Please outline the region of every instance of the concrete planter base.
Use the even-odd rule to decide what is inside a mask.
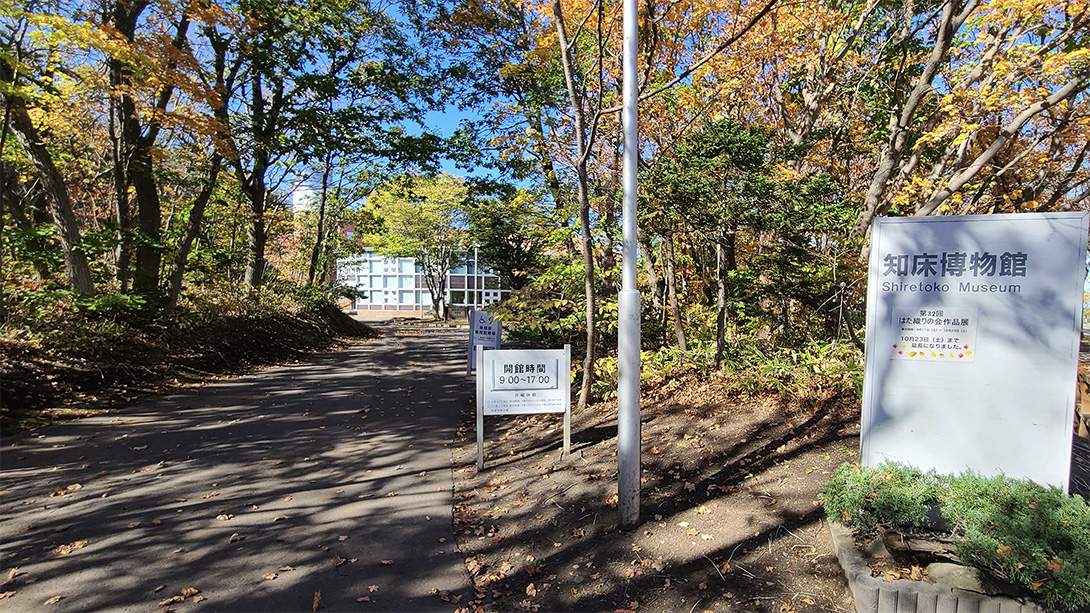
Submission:
[[[954,588],[941,584],[904,580],[888,581],[871,576],[871,570],[864,556],[855,546],[855,542],[850,530],[838,524],[829,523],[829,527],[834,549],[848,582],[857,613],[1045,613],[1044,609],[1034,604],[1021,602],[1008,597],[992,596],[977,592]]]

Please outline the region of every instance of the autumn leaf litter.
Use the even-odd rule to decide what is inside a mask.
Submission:
[[[853,610],[850,597],[832,549],[817,494],[836,466],[855,457],[858,443],[858,401],[849,393],[820,390],[803,397],[771,396],[754,399],[726,394],[724,378],[678,378],[643,393],[641,523],[631,531],[618,530],[616,479],[616,402],[599,403],[573,415],[572,457],[561,458],[562,423],[558,415],[486,418],[485,471],[477,475],[474,408],[467,407],[455,447],[454,524],[458,547],[472,580],[473,593],[458,611],[796,611]]]

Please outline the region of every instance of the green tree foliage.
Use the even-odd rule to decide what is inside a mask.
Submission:
[[[478,250],[482,263],[498,275],[504,287],[514,290],[521,290],[529,284],[534,275],[540,272],[544,264],[542,253],[548,237],[544,229],[545,212],[538,198],[526,190],[506,189],[496,198],[475,197],[469,200],[466,209],[470,234]]]
[[[663,247],[663,266],[678,345],[684,347],[683,316],[678,300],[678,256],[685,250],[693,263],[708,262],[692,281],[699,285],[707,302],[715,304],[717,362],[723,359],[727,337],[747,330],[768,338],[773,332],[785,339],[793,329],[821,322],[821,307],[830,294],[835,259],[822,250],[828,238],[846,230],[851,207],[838,196],[838,189],[828,176],[797,177],[778,169],[776,163],[784,161],[783,154],[773,149],[770,131],[726,120],[704,124],[702,129],[689,135],[670,156],[663,156],[641,175],[641,225],[648,236],[656,237]]]
[[[50,1],[0,7],[0,92],[6,108],[0,145],[4,178],[0,212],[0,268],[6,303],[60,281],[88,295],[101,291],[139,294],[148,315],[174,311],[187,283],[259,286],[271,261],[279,270],[282,244],[266,255],[270,231],[285,227],[286,178],[316,171],[327,206],[322,221],[297,249],[310,254],[310,278],[317,278],[337,252],[329,237],[350,219],[361,170],[378,168],[383,173],[433,167],[442,142],[419,127],[425,112],[437,106],[454,81],[442,78],[428,52],[423,5],[325,1],[276,2],[203,0],[196,2],[107,2],[96,6]]]
[[[378,230],[367,237],[367,242],[384,254],[395,257],[413,257],[420,268],[431,297],[434,316],[438,319],[442,314],[448,272],[462,261],[467,247],[466,215],[464,210],[467,188],[461,180],[448,174],[434,176],[405,175],[379,187],[368,199],[366,207],[378,224]]]

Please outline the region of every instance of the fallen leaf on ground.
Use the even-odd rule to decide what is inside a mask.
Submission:
[[[139,526],[141,522],[139,521],[132,521],[134,522],[130,522],[127,526],[128,529],[133,529]]]
[[[321,592],[317,590],[314,594],[312,608],[312,613],[317,611],[321,603]]]
[[[278,571],[282,572],[286,572],[295,570],[295,568],[291,566],[286,565],[279,568],[278,567]]]
[[[183,598],[187,598],[198,595],[200,592],[197,588],[188,587],[181,590],[181,594]]]
[[[387,560],[381,560],[381,564],[389,566],[394,564],[394,560],[390,559],[385,559]]]
[[[6,599],[11,597],[15,595],[17,593],[14,591],[9,591],[1,593],[0,594],[0,600]]]
[[[74,551],[84,547],[89,543],[85,539],[68,544],[64,544],[59,546],[53,550],[53,553],[60,555],[66,555]]]
[[[373,584],[368,586],[368,590],[373,593],[373,592],[377,592],[379,590],[379,586]]]
[[[161,591],[167,587],[166,585],[159,585],[161,586],[157,586],[153,591],[153,593],[157,593],[160,591]]]
[[[158,603],[159,606],[165,606],[176,603],[184,601],[184,597],[176,595],[163,600]]]
[[[8,572],[8,581],[12,580],[19,575],[19,567],[11,567]]]
[[[334,566],[338,567],[346,563],[347,561],[346,559],[339,557],[341,556],[334,555],[331,560]]]
[[[357,602],[370,602],[371,598],[368,596],[364,596],[356,599]]]
[[[243,537],[241,537],[239,533],[233,533],[229,538],[229,543],[236,543],[241,541]]]
[[[43,603],[46,605],[50,605],[55,604],[64,598],[64,596],[63,596],[57,595],[59,596],[54,596],[50,598]]]
[[[273,522],[276,522],[288,519],[291,517],[287,515],[280,515],[282,516],[278,516],[273,519]]]
[[[268,573],[267,573],[260,578],[264,581],[270,581],[275,579],[278,577],[278,573],[272,572]]]
[[[216,519],[221,521],[225,521],[229,520],[233,518],[233,515],[229,514],[221,514],[216,517]]]

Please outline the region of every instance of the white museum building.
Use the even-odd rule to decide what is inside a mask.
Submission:
[[[359,296],[348,306],[351,310],[370,315],[424,315],[432,311],[432,301],[422,270],[411,257],[389,257],[366,247],[363,253],[337,260],[337,280],[340,284],[358,290]],[[499,301],[510,291],[502,288],[497,275],[478,265],[478,256],[475,250],[466,254],[462,264],[448,272],[444,302],[451,308],[451,315],[457,317],[466,316],[470,310],[479,309]]]

